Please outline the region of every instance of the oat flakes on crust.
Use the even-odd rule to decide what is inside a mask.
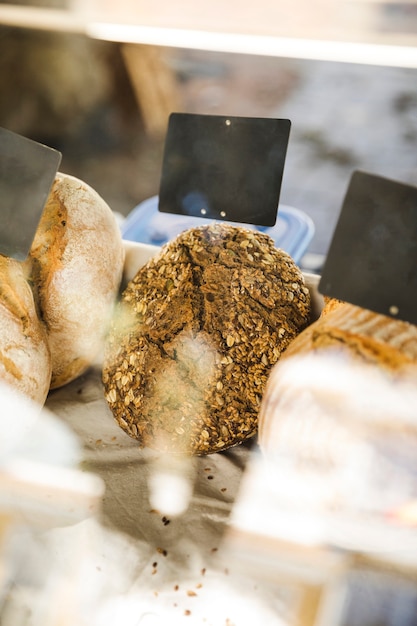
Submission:
[[[256,433],[259,407],[270,370],[290,343],[308,323],[310,314],[310,295],[301,272],[289,255],[275,248],[273,240],[263,233],[225,224],[217,224],[190,229],[162,248],[160,253],[141,268],[122,294],[105,350],[103,377],[106,399],[119,425],[143,446],[176,453],[205,454],[223,450],[246,440]]]

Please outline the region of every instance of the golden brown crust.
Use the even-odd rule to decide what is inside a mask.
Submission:
[[[57,180],[55,180],[52,190],[44,209],[41,221],[30,251],[30,260],[32,261],[31,272],[32,280],[35,288],[39,293],[42,291],[48,291],[53,274],[50,267],[54,267],[56,271],[62,268],[62,257],[65,247],[67,212],[64,204],[54,195],[57,184]]]
[[[164,247],[159,255],[144,266],[124,291],[106,349],[103,372],[106,397],[118,424],[143,445],[173,452],[205,454],[225,449],[254,435],[257,428],[257,416],[264,388],[270,369],[293,339],[308,322],[310,314],[310,295],[300,270],[286,253],[275,248],[271,239],[263,234],[237,227],[214,225],[188,230]]]
[[[23,331],[28,325],[29,321],[28,312],[23,299],[19,295],[22,290],[22,280],[25,278],[24,273],[24,266],[19,263],[15,262],[10,258],[0,255],[0,301],[2,306],[13,316],[21,322]]]
[[[328,296],[324,296],[323,299],[324,300],[324,304],[323,308],[321,312],[321,317],[323,317],[334,310],[345,303],[341,300],[336,299]]]
[[[54,182],[37,231],[30,254],[35,292],[41,316],[46,326],[52,357],[52,389],[66,384],[81,374],[99,355],[118,292],[123,271],[124,251],[120,231],[112,211],[104,201],[91,187],[74,177],[58,173]]]
[[[365,362],[375,364],[393,372],[400,372],[417,366],[417,327],[409,323],[393,319],[353,305],[336,301],[335,306],[300,334],[289,347],[285,354],[285,359],[300,353],[328,350],[346,351],[352,356]]]
[[[25,264],[0,255],[0,379],[9,384],[42,406],[48,394],[51,376],[51,359],[45,329],[38,317],[32,291],[27,279]]]

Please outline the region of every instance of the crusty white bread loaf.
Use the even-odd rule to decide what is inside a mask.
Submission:
[[[13,387],[39,404],[43,405],[49,390],[51,377],[51,358],[45,329],[38,317],[31,287],[26,277],[24,264],[4,256],[0,256],[0,379]]]
[[[343,352],[352,357],[366,363],[370,363],[383,368],[388,372],[401,375],[406,373],[411,376],[417,374],[417,326],[403,321],[394,319],[348,303],[329,300],[326,304],[322,314],[319,319],[303,331],[290,345],[281,358],[285,359],[298,354],[309,352],[335,351]]]
[[[124,261],[124,251],[121,234],[114,214],[99,194],[84,182],[66,174],[58,173],[51,189],[29,256],[35,294],[42,319],[45,324],[52,358],[52,370],[51,389],[62,386],[82,374],[94,361],[101,351],[103,339],[109,323],[121,281]]]

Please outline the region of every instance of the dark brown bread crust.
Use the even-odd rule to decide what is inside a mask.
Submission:
[[[195,228],[185,232],[164,247],[159,255],[142,267],[123,293],[105,351],[103,379],[107,401],[119,425],[144,446],[179,453],[204,454],[222,450],[241,442],[255,434],[259,407],[269,371],[296,335],[308,324],[310,313],[310,295],[301,272],[288,254],[275,248],[272,240],[262,233],[224,224]]]

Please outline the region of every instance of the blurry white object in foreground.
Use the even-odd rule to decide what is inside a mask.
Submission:
[[[51,525],[77,522],[97,511],[103,493],[103,483],[98,477],[78,470],[77,466],[81,458],[81,452],[78,442],[71,430],[48,411],[39,407],[7,385],[0,383],[0,411],[2,419],[0,426],[0,514],[8,514],[12,519],[32,525]]]
[[[149,492],[150,504],[152,508],[157,510],[164,514],[174,516],[180,515],[186,511],[190,503],[193,492],[196,471],[192,457],[180,455],[168,455],[158,455],[150,464],[149,487]]]
[[[268,476],[275,494],[295,510],[344,516],[368,515],[374,517],[388,514],[406,502],[417,497],[417,391],[412,381],[404,380],[393,381],[375,367],[361,364],[330,354],[326,356],[311,355],[295,357],[278,364],[271,374],[259,418],[259,443],[265,459]]]
[[[402,513],[413,509],[417,496],[417,389],[409,380],[393,382],[375,368],[332,356],[305,355],[284,360],[273,369],[264,397],[259,418],[259,450],[253,455],[245,473],[224,541],[225,550],[231,560],[237,559],[253,577],[295,586],[299,592],[295,624],[338,625],[346,606],[347,583],[359,566],[370,571],[395,572],[396,583],[417,576],[417,546],[416,519]]]
[[[52,414],[36,405],[4,383],[0,383],[0,610],[1,622],[1,601],[9,585],[17,580],[25,568],[26,549],[30,546],[30,536],[35,532],[44,531],[57,526],[73,525],[92,516],[99,511],[104,490],[102,480],[94,475],[80,471],[77,467],[81,457],[78,441],[70,430]],[[51,555],[44,554],[47,562]]]

